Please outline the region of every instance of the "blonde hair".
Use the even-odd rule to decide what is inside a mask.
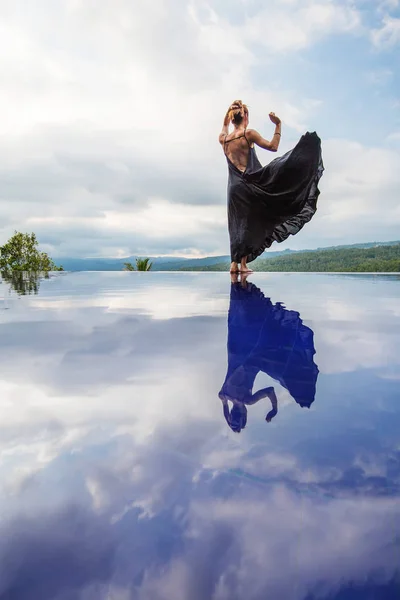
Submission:
[[[230,106],[228,112],[228,117],[230,121],[234,124],[239,125],[242,121],[245,116],[249,113],[247,105],[243,104],[242,100],[235,100]]]

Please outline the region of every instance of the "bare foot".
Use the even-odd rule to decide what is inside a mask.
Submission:
[[[243,257],[240,264],[240,273],[244,273],[248,274],[253,272],[252,269],[249,268],[247,264],[247,257]]]
[[[230,268],[230,273],[238,273],[239,271],[238,264],[234,262],[232,262]]]
[[[244,273],[241,273],[240,280],[240,281],[242,288],[246,289],[247,287],[247,280],[248,274]]]

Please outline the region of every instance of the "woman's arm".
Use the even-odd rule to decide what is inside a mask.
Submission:
[[[268,387],[259,390],[254,394],[252,395],[250,399],[246,401],[247,406],[248,405],[252,405],[256,403],[260,400],[266,397],[270,397],[270,393],[274,392],[274,388],[272,387]]]
[[[219,136],[219,141],[222,145],[223,144],[226,136],[228,135],[229,131],[229,119],[228,115],[229,113],[229,109],[228,109],[225,115],[221,132]]]
[[[264,138],[255,130],[247,130],[247,136],[250,142],[257,144],[260,148],[266,149],[273,152],[277,151],[280,143],[281,135],[281,121],[272,111],[269,115],[270,120],[275,124],[275,131],[273,137],[271,141],[269,141]]]
[[[252,405],[256,403],[263,398],[268,397],[271,402],[272,410],[267,414],[266,419],[269,423],[278,412],[277,399],[274,388],[269,386],[268,388],[264,388],[255,393],[247,402],[246,400],[246,405]]]
[[[221,391],[218,395],[222,402],[223,406],[223,413],[227,423],[229,424],[230,414],[228,403],[227,399]]]
[[[273,387],[272,386],[270,393],[268,394],[269,400],[270,398],[272,408],[266,416],[266,421],[269,422],[271,421],[273,417],[277,415],[278,409],[277,402],[277,398]]]

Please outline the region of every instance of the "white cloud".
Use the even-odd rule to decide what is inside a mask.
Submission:
[[[226,254],[228,246],[226,222],[226,178],[224,158],[218,147],[213,152],[215,162],[202,164],[199,175],[196,164],[190,161],[193,171],[180,175],[171,162],[157,180],[145,166],[140,170],[128,156],[109,145],[110,157],[106,157],[104,147],[100,146],[97,153],[88,146],[86,160],[34,159],[29,167],[13,168],[3,180],[10,203],[1,206],[4,219],[3,241],[19,226],[27,231],[34,230],[47,251],[56,256],[80,253],[87,256],[102,255],[126,256],[135,253],[197,255],[199,240],[204,254]],[[284,245],[297,249],[324,245],[322,239],[328,243],[397,240],[400,219],[398,195],[400,155],[398,151],[366,146],[347,140],[323,140],[323,156],[326,170],[320,184],[321,195],[317,214],[300,235],[288,240]],[[266,162],[269,157],[259,151],[261,160]],[[8,161],[16,160],[10,151]],[[384,199],[384,211],[379,199]],[[183,164],[183,156],[178,163]]]
[[[382,11],[392,10],[396,9],[399,5],[399,0],[380,0],[379,3],[379,10]]]
[[[324,240],[326,245],[337,243],[372,241],[388,241],[397,240],[400,223],[400,203],[397,191],[400,185],[400,152],[372,146],[368,147],[348,140],[326,140],[323,145],[323,156],[326,169],[320,185],[321,193],[317,215],[307,227],[310,231],[314,229]],[[300,244],[301,240],[294,239],[290,245]]]
[[[382,68],[370,71],[366,73],[366,80],[371,84],[375,86],[383,86],[389,83],[393,78],[394,73],[392,69],[386,68]]]
[[[227,254],[228,240],[224,219],[226,196],[226,164],[217,139],[226,105],[237,96],[250,103],[252,124],[264,123],[269,109],[281,114],[286,130],[281,151],[288,149],[305,129],[312,128],[324,95],[317,90],[308,96],[298,93],[295,84],[289,80],[278,87],[271,86],[265,74],[283,56],[307,48],[330,35],[341,33],[357,34],[360,28],[360,14],[351,2],[297,0],[272,2],[268,10],[260,3],[233,2],[228,9],[199,0],[188,2],[159,0],[151,4],[141,0],[133,4],[128,0],[107,1],[39,0],[33,8],[18,0],[11,5],[0,4],[2,20],[0,40],[0,111],[8,116],[1,123],[2,144],[0,150],[0,244],[16,230],[30,230],[33,226],[46,251],[54,255],[119,256],[137,253],[158,254]],[[320,213],[297,240],[290,240],[290,244],[310,246],[321,223]],[[332,202],[335,192],[324,183],[336,166],[333,160],[324,175],[321,207],[326,196],[342,215],[344,207]],[[346,166],[341,163],[331,181],[340,183]],[[384,184],[387,188],[397,183],[395,168]],[[254,70],[261,69],[262,76],[254,83]],[[263,163],[272,156],[260,153]],[[267,137],[271,129],[262,129]]]
[[[400,42],[400,18],[392,17],[388,15],[384,15],[382,22],[382,26],[378,29],[371,30],[371,38],[373,43],[376,47],[380,49],[385,48],[389,48],[395,45]]]
[[[290,3],[289,8],[281,2],[274,2],[263,11],[252,18],[246,24],[246,35],[252,40],[265,45],[271,50],[277,53],[284,51],[294,51],[311,46],[317,41],[328,35],[335,33],[354,31],[358,29],[361,23],[358,11],[350,5],[341,5],[328,0],[320,2],[296,0]]]
[[[393,141],[400,141],[400,131],[395,131],[388,136],[388,140]]]

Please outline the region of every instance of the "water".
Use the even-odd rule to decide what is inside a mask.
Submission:
[[[400,549],[400,392],[400,276],[309,274],[255,274],[248,280],[256,285],[231,290],[229,275],[222,273],[63,273],[39,282],[37,295],[17,295],[4,280],[0,287],[0,433],[1,465],[0,600],[209,600],[270,599],[295,600],[385,600],[400,597],[399,553]],[[255,379],[253,391],[267,390],[253,406],[236,403],[236,413],[217,396],[241,395]],[[265,419],[274,406],[266,394],[272,385],[278,404],[269,423]],[[228,315],[232,293],[229,327],[229,378],[227,349]]]

